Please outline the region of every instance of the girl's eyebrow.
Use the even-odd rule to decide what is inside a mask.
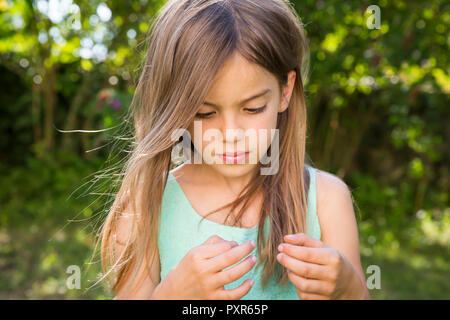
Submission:
[[[271,89],[265,89],[265,90],[250,97],[246,98],[242,100],[238,103],[240,106],[245,104],[247,102],[265,95],[271,92]],[[220,106],[210,102],[204,101],[203,104],[206,105],[217,108],[220,108]]]

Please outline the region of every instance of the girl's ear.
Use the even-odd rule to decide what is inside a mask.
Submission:
[[[280,113],[284,111],[288,108],[290,99],[291,97],[296,77],[296,73],[295,70],[292,70],[288,72],[288,77],[287,84],[283,86],[282,90],[282,94],[281,101],[278,112]]]

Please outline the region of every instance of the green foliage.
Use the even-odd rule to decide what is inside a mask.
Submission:
[[[63,298],[92,299],[111,298],[106,282],[101,282],[87,291],[98,279],[101,269],[98,256],[89,265],[94,245],[94,230],[99,217],[91,216],[93,212],[100,214],[102,205],[95,201],[99,198],[85,194],[87,189],[80,182],[100,166],[101,158],[90,161],[82,160],[75,156],[62,153],[55,153],[43,159],[28,158],[26,166],[12,170],[1,165],[0,185],[10,186],[0,194],[1,209],[0,214],[0,268],[2,272],[0,283],[2,290],[0,296],[4,299],[16,298],[21,299]],[[81,270],[81,290],[67,288],[66,281],[69,276],[66,271],[69,265],[78,265]]]

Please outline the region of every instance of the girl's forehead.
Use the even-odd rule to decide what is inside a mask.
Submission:
[[[256,96],[264,98],[274,92],[278,84],[275,77],[261,67],[242,58],[238,58],[229,63],[227,62],[219,71],[214,79],[204,100],[208,104],[216,105],[221,103],[226,104],[241,104],[247,99]]]
[[[238,83],[247,87],[254,87],[269,81],[274,77],[273,75],[262,67],[246,59],[238,53],[234,53],[227,59],[217,73],[213,81],[212,88],[217,84]]]
[[[232,104],[235,105],[242,106],[251,101],[256,100],[260,98],[270,97],[272,93],[273,89],[265,87],[263,90],[259,89],[258,91],[254,90],[248,92],[246,96],[241,97],[243,98],[239,98]],[[222,107],[220,103],[210,101],[206,98],[203,103],[203,105],[205,105],[220,109]]]

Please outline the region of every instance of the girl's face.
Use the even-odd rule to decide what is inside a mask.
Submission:
[[[289,72],[287,85],[282,88],[282,97],[277,79],[263,68],[246,60],[239,53],[235,52],[226,61],[215,77],[202,105],[188,129],[196,150],[202,150],[201,165],[207,165],[218,173],[228,178],[243,176],[250,173],[254,169],[269,147],[275,135],[272,129],[276,129],[278,113],[283,111],[287,108],[296,76],[295,71]],[[247,152],[247,157],[223,157],[224,153]]]

